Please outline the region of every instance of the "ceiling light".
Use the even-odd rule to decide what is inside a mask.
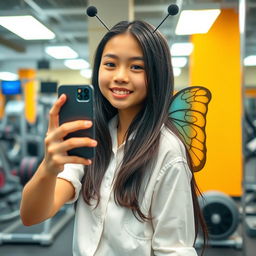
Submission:
[[[180,76],[181,72],[181,68],[173,68],[173,73],[175,77],[176,77]]]
[[[18,79],[18,75],[14,73],[8,72],[0,72],[0,80],[9,81],[14,81]]]
[[[78,70],[89,68],[89,66],[90,66],[88,62],[82,59],[72,59],[68,60],[65,60],[64,65],[71,69]]]
[[[92,76],[92,70],[90,69],[85,69],[80,71],[81,76],[86,77],[84,78],[90,79]]]
[[[171,46],[171,55],[174,56],[189,56],[191,53],[193,49],[193,44],[191,43],[176,43]]]
[[[77,58],[78,56],[77,52],[76,52],[71,48],[68,46],[50,46],[45,48],[45,52],[49,55],[56,59],[68,59]]]
[[[26,40],[44,40],[51,39],[55,38],[55,34],[46,27],[36,19],[33,17],[29,15],[25,16],[5,16],[0,17],[0,25],[1,25],[12,32],[16,34],[22,38]]]
[[[172,63],[173,67],[177,67],[180,68],[186,66],[187,62],[187,58],[183,57],[172,57]]]
[[[175,33],[178,35],[183,35],[196,34],[207,33],[210,28],[217,18],[220,13],[220,9],[207,9],[205,10],[183,10],[180,15],[176,29]]]
[[[248,56],[245,58],[244,59],[244,65],[247,66],[256,66],[256,55],[252,55]]]

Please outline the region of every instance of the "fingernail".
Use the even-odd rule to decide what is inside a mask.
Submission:
[[[85,125],[86,127],[92,125],[92,122],[90,121],[85,121]]]
[[[91,143],[92,146],[96,146],[97,145],[97,141],[94,141],[94,139]]]

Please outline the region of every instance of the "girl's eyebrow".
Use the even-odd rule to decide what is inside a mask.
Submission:
[[[139,60],[144,61],[144,58],[141,56],[136,56],[128,58],[128,60]],[[118,59],[118,56],[113,54],[107,54],[102,57],[104,58],[111,58]]]

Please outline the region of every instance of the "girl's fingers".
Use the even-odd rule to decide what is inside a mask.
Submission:
[[[50,131],[57,127],[58,127],[59,123],[59,113],[61,108],[64,104],[66,100],[66,95],[64,94],[62,94],[57,100],[52,107],[49,113],[49,120],[48,131]]]
[[[52,132],[49,136],[48,135],[49,139],[53,139],[58,140],[62,139],[68,134],[79,130],[86,129],[90,128],[92,126],[92,122],[91,121],[81,120],[76,120],[78,121],[68,122],[63,124]]]
[[[89,165],[93,162],[89,159],[85,159],[80,157],[72,156],[66,156],[65,159],[65,163],[71,163],[78,164]]]
[[[55,154],[61,154],[65,153],[70,150],[74,148],[85,147],[93,147],[97,146],[97,141],[94,140],[89,138],[71,138],[61,142],[55,143],[48,147],[48,153],[52,155]]]
[[[80,157],[75,156],[71,156],[65,155],[67,156],[60,155],[56,155],[54,159],[56,165],[62,165],[70,163],[75,164],[89,165],[93,162],[89,159],[87,159]]]

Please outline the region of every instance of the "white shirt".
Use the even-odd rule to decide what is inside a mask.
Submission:
[[[90,206],[85,203],[80,192],[82,186],[80,181],[84,173],[82,165],[74,164],[66,164],[63,171],[57,176],[71,182],[75,189],[75,197],[70,203],[75,202],[78,198],[74,228],[73,247],[73,256],[154,256],[193,256],[197,255],[193,245],[195,234],[193,208],[192,198],[190,184],[191,174],[186,161],[184,146],[173,133],[163,126],[161,130],[161,135],[159,153],[152,166],[149,166],[148,173],[141,188],[141,210],[145,213],[151,213],[153,220],[145,222],[138,221],[130,209],[116,205],[113,196],[113,181],[117,172],[117,168],[122,158],[124,145],[121,145],[118,149],[117,138],[117,118],[115,117],[110,121],[109,126],[113,146],[111,160],[102,182],[101,187],[101,199],[97,208],[94,208],[96,201]]]

